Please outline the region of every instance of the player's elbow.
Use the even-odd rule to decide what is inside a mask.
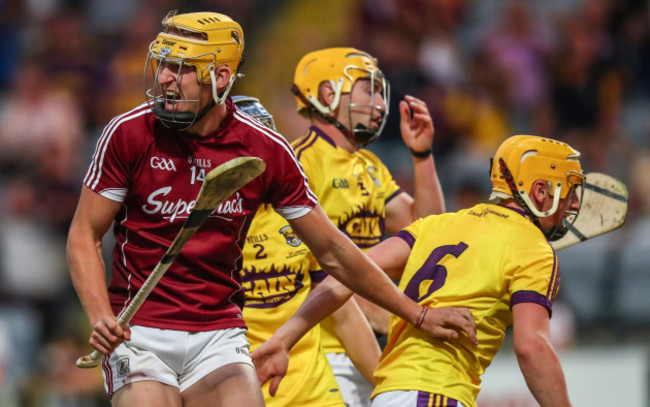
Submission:
[[[535,360],[538,360],[541,355],[545,354],[546,350],[550,347],[550,343],[541,335],[531,335],[524,338],[520,338],[519,340],[515,340],[514,345],[514,350],[520,365],[529,365],[535,363]]]
[[[66,243],[66,251],[68,258],[74,255],[82,245],[85,240],[84,234],[79,226],[73,222],[69,230]]]

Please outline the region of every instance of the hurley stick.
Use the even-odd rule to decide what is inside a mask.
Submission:
[[[552,243],[553,247],[558,250],[617,229],[624,224],[627,213],[628,203],[628,192],[626,186],[620,181],[608,175],[600,173],[587,173],[580,211],[574,223],[564,237]]]

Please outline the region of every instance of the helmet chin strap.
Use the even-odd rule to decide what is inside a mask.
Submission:
[[[189,111],[178,112],[176,111],[169,111],[164,108],[165,102],[155,102],[151,108],[159,120],[167,127],[173,130],[185,130],[189,128],[194,124],[200,121],[215,104],[214,101],[209,102],[206,106],[197,113]]]
[[[352,132],[354,136],[354,140],[356,140],[357,145],[365,146],[371,142],[377,137],[377,133],[361,123],[357,123],[355,127],[353,132]]]
[[[544,232],[545,235],[549,241],[556,241],[560,239],[566,235],[570,229],[571,224],[565,225],[564,222],[562,226],[556,226]]]
[[[356,146],[361,145],[355,137],[353,132],[346,127],[339,121],[335,117],[328,115],[324,114],[317,109],[312,106],[309,106],[309,110],[316,113],[327,121],[340,131],[352,145]]]

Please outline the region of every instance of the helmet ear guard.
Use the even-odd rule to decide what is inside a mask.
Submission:
[[[344,81],[343,77],[340,77],[337,81],[331,80],[329,81],[332,85],[334,92],[334,99],[332,103],[328,106],[323,105],[318,99],[318,97],[311,93],[307,95],[308,103],[312,105],[316,110],[323,114],[329,114],[336,110],[340,103]]]
[[[232,73],[229,80],[227,85],[221,96],[218,95],[218,91],[216,73],[215,74],[216,68],[212,65],[208,67],[211,80],[212,97],[214,101],[218,106],[224,103],[236,79],[245,76],[240,73]]]
[[[553,200],[552,207],[545,211],[538,210],[532,201],[529,195],[522,189],[518,190],[517,192],[521,197],[527,206],[534,215],[538,217],[546,217],[550,216],[557,211],[559,205],[560,197],[562,189],[562,183],[558,181],[555,185],[555,189],[553,193],[552,192]]]

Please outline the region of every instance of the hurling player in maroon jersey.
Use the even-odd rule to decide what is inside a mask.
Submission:
[[[285,138],[234,108],[228,93],[239,73],[245,42],[241,26],[226,15],[210,12],[179,14],[173,12],[164,17],[162,31],[150,46],[147,62],[147,102],[111,120],[101,135],[84,181],[78,206],[69,231],[68,256],[72,281],[93,328],[89,344],[105,355],[102,362],[106,390],[115,406],[262,406],[264,402],[245,336],[246,326],[241,315],[244,297],[237,272],[241,266],[241,248],[251,221],[260,204],[267,203],[288,220],[295,231],[316,256],[323,269],[360,294],[433,335],[454,338],[462,331],[475,338],[475,325],[467,309],[437,309],[418,322],[422,308],[399,291],[392,281],[331,223],[308,186],[308,181]],[[210,216],[176,258],[127,327],[118,325],[117,319],[168,248],[190,212],[206,174],[220,164],[240,156],[257,156],[266,162],[266,171],[230,197]],[[101,252],[102,237],[112,225],[115,242],[108,286]]]

